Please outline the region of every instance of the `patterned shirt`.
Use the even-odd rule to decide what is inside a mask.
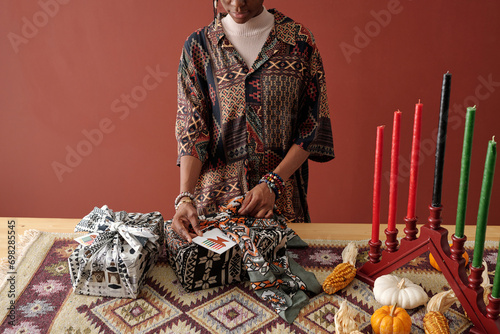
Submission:
[[[249,69],[245,62],[226,37],[219,17],[208,26],[200,29],[187,38],[183,49],[178,72],[178,106],[176,122],[176,136],[178,144],[178,165],[182,156],[188,155],[198,158],[202,163],[202,170],[196,186],[195,194],[199,214],[211,214],[217,212],[219,206],[255,187],[263,175],[274,170],[283,159],[292,145],[296,144],[310,153],[309,160],[324,162],[334,158],[332,135],[324,72],[321,58],[313,37],[308,29],[275,10],[268,10],[275,16],[275,24],[253,66]],[[307,161],[285,182],[285,191],[276,201],[276,206],[290,222],[310,222],[307,203],[308,166]]]

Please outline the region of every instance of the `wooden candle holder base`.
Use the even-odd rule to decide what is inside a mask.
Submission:
[[[484,268],[472,268],[470,277],[467,276],[465,268],[465,259],[461,256],[464,252],[464,245],[466,238],[456,238],[453,234],[451,250],[448,241],[448,231],[441,226],[441,216],[442,206],[438,207],[429,206],[430,214],[427,224],[421,227],[420,236],[416,238],[414,232],[416,228],[413,221],[405,221],[411,225],[405,231],[407,237],[402,239],[398,249],[394,249],[393,236],[386,233],[387,237],[386,245],[392,244],[391,251],[383,250],[381,258],[376,262],[370,260],[357,270],[357,278],[373,287],[376,278],[392,272],[427,251],[433,255],[444,275],[474,326],[469,333],[486,334],[500,333],[500,299],[493,298],[489,295],[489,303],[487,308],[483,300],[483,289],[480,285],[482,280],[481,275]]]
[[[373,242],[371,239],[369,242],[370,250],[368,255],[371,263],[376,263],[380,261],[381,253],[382,255],[381,248],[381,244],[382,244],[380,240],[377,242]]]

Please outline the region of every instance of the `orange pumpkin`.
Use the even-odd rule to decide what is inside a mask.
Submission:
[[[435,259],[432,254],[431,252],[429,255],[429,262],[433,268],[434,268],[439,271],[441,271],[441,270]],[[463,253],[463,257],[465,260],[465,266],[468,264],[469,260],[469,256],[467,252],[465,252]]]
[[[392,306],[384,306],[375,311],[371,318],[371,325],[372,329],[375,334],[410,334],[411,330],[412,322],[411,318],[405,309],[397,307],[397,304]]]

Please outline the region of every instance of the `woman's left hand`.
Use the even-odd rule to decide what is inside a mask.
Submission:
[[[275,199],[275,194],[269,188],[266,183],[260,183],[248,192],[246,193],[245,198],[243,202],[241,207],[238,212],[240,215],[256,217],[257,218],[272,218],[273,214],[273,210]]]

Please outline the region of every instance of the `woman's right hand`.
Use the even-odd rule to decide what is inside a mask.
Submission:
[[[190,203],[181,203],[176,212],[173,218],[172,223],[172,227],[175,232],[185,240],[192,243],[192,238],[198,236],[202,236],[203,234],[199,227],[199,222],[196,208]],[[191,225],[195,233],[190,233],[188,230],[190,225]]]

